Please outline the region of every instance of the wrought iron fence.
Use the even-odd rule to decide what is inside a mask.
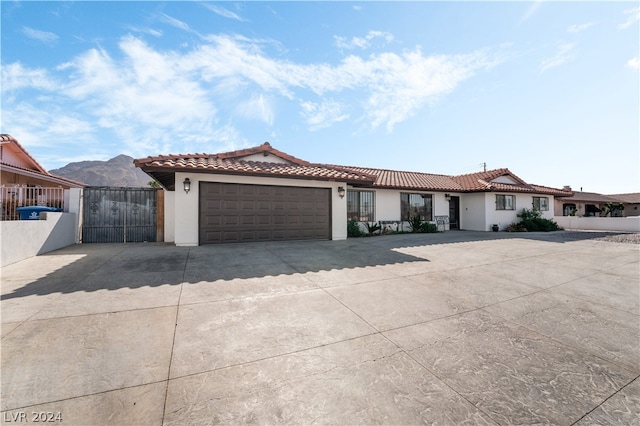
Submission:
[[[56,188],[24,185],[20,186],[8,186],[2,185],[0,188],[0,220],[19,220],[20,216],[17,207],[36,206],[43,206],[64,209],[64,188],[60,187]]]

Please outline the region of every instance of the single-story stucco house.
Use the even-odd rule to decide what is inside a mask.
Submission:
[[[340,240],[347,238],[347,224],[349,220],[399,226],[411,216],[419,214],[423,220],[445,224],[444,229],[455,229],[489,231],[495,223],[502,228],[517,220],[517,212],[524,208],[538,208],[546,218],[554,218],[554,197],[571,195],[570,191],[528,184],[505,168],[457,176],[311,163],[277,150],[266,142],[258,147],[216,154],[163,155],[133,160],[135,164],[161,184],[165,190],[165,241],[181,246],[232,242],[315,239]]]
[[[586,217],[593,216],[604,216],[606,213],[616,217],[639,216],[640,212],[640,193],[612,194],[602,194],[590,192],[576,191],[570,196],[555,198],[555,211],[558,216],[582,216]],[[619,204],[623,204],[623,209],[608,213],[606,206],[608,203]],[[564,188],[568,190],[572,190],[569,186]]]

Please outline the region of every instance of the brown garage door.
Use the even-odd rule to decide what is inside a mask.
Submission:
[[[200,182],[200,191],[199,240],[200,244],[208,244],[234,242],[319,239],[330,239],[330,188],[311,188],[234,184],[206,182]]]

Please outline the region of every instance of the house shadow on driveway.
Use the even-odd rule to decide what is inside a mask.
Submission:
[[[36,295],[65,294],[79,292],[113,291],[128,288],[174,286],[191,283],[242,280],[304,274],[311,272],[350,270],[416,262],[428,262],[426,259],[383,248],[371,246],[360,241],[347,240],[343,241],[309,241],[256,243],[178,247],[167,244],[132,243],[128,244],[81,244],[68,247],[4,267],[2,271],[2,301]]]
[[[453,231],[436,234],[403,234],[351,239],[340,241],[308,241],[252,243],[179,247],[169,244],[130,243],[126,244],[78,244],[2,268],[2,301],[36,295],[65,294],[79,292],[111,291],[147,287],[177,286],[181,284],[209,283],[267,278],[286,286],[287,277],[309,274],[315,285],[326,286],[354,283],[388,278],[384,266],[394,266],[395,275],[405,275],[399,269],[405,269],[407,274],[429,262],[428,253],[418,249],[436,245],[520,239],[559,243],[600,238],[616,234],[601,232],[501,233],[462,231]],[[469,246],[470,264],[473,263],[473,246]]]

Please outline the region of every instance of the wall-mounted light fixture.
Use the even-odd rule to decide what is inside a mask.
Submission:
[[[185,193],[187,193],[188,194],[191,188],[190,189],[191,184],[190,180],[187,176],[183,182],[183,186]]]
[[[446,201],[450,201],[451,199],[451,198],[450,194],[445,194],[445,199]]]
[[[344,198],[346,191],[344,187],[340,186],[338,188],[338,194],[340,198]]]

